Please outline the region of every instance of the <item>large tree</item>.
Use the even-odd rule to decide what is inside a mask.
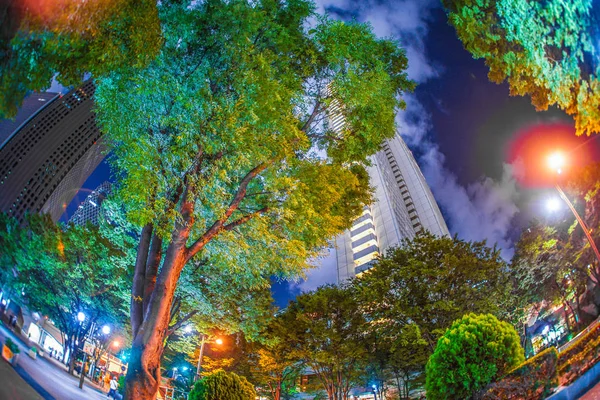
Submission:
[[[121,68],[145,66],[157,54],[161,44],[161,34],[156,2],[151,0],[90,0],[83,2],[67,0],[39,0],[35,1],[3,1],[0,5],[0,89],[0,118],[13,117],[27,92],[34,90],[45,90],[49,88],[53,77],[66,86],[79,85],[87,72],[96,77]]]
[[[432,352],[438,339],[454,320],[469,312],[489,312],[500,316],[505,312],[504,303],[508,296],[506,292],[507,288],[506,263],[501,259],[498,249],[486,247],[485,242],[470,242],[448,237],[437,237],[429,233],[423,233],[411,240],[406,240],[402,246],[389,250],[385,255],[376,261],[374,267],[355,280],[355,285],[364,312],[373,321],[385,321],[391,331],[396,324],[400,327],[416,323]]]
[[[0,241],[3,245],[3,253],[10,262],[6,266],[14,271],[13,278],[7,283],[18,290],[14,291],[22,301],[32,310],[52,319],[61,331],[65,345],[65,356],[70,353],[70,372],[73,368],[74,354],[83,343],[83,337],[97,335],[104,323],[113,325],[113,329],[126,323],[127,309],[127,282],[130,277],[127,266],[132,262],[134,254],[123,240],[119,246],[108,240],[97,227],[61,226],[52,222],[49,216],[28,215],[24,224],[19,225],[15,219],[2,215],[1,220],[4,229],[0,229]],[[86,319],[81,322],[76,318],[79,312],[85,313]]]
[[[578,134],[600,133],[600,94],[599,65],[596,61],[598,51],[597,38],[599,31],[598,9],[592,0],[549,0],[545,1],[531,0],[441,0],[448,10],[448,16],[465,48],[476,58],[483,58],[490,69],[489,80],[499,83],[507,80],[512,95],[529,95],[538,110],[545,110],[553,104],[574,116]]]
[[[395,134],[394,116],[397,108],[403,106],[400,95],[412,87],[405,74],[406,59],[403,51],[393,41],[377,39],[367,25],[338,22],[314,15],[312,3],[304,0],[224,1],[212,0],[197,2],[162,1],[158,4],[165,42],[160,54],[146,69],[114,74],[98,81],[96,99],[99,123],[112,147],[114,166],[122,178],[120,194],[129,211],[129,217],[142,228],[131,298],[131,322],[134,335],[126,398],[153,398],[160,379],[160,360],[178,281],[186,264],[198,256],[209,260],[211,266],[228,272],[228,284],[234,287],[244,278],[258,286],[267,284],[269,275],[284,276],[301,272],[330,236],[345,230],[371,196],[364,166],[368,155],[378,150],[383,140]],[[335,132],[327,121],[327,115],[342,117],[346,124]]]

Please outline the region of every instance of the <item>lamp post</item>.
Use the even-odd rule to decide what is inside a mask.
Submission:
[[[197,365],[197,370],[196,374],[195,379],[196,380],[200,377],[201,367],[204,348],[205,344],[210,342],[207,342],[207,337],[204,333],[200,334],[201,342],[199,354],[199,357]],[[219,345],[223,343],[222,339],[218,338],[213,342]]]
[[[82,341],[82,345],[83,357],[82,364],[80,372],[79,388],[82,389],[83,387],[84,380],[85,374],[85,365],[87,353],[85,351],[85,342],[86,338],[85,335]],[[81,326],[84,321],[85,321],[86,317],[84,313],[80,311],[77,316],[77,318],[79,322],[79,327],[81,330]],[[93,325],[89,328],[93,331],[94,328]]]
[[[566,203],[581,227],[600,265],[600,253],[592,237],[589,229],[560,186],[557,179],[555,187],[561,197]],[[559,175],[561,174],[565,163],[565,159],[561,152],[557,152],[550,155],[548,159],[549,166]],[[557,204],[549,204],[549,208],[557,209]]]

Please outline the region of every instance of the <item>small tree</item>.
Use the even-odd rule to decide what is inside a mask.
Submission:
[[[481,315],[469,314],[456,321],[452,325],[438,341],[437,346],[426,367],[426,386],[428,399],[467,399],[512,368],[524,361],[524,353],[517,333],[511,325],[498,319],[490,314]]]
[[[253,387],[245,377],[241,377],[236,374],[223,371],[218,371],[197,381],[189,396],[189,400],[254,400],[256,397],[256,393]]]
[[[352,294],[350,288],[326,285],[313,292],[302,294],[278,317],[287,331],[284,339],[293,350],[290,355],[291,359],[295,358],[313,371],[325,390],[330,400],[346,400],[351,388],[361,383],[368,356],[364,344],[368,327],[364,314]]]

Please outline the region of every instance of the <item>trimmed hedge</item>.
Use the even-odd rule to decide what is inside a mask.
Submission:
[[[560,384],[566,386],[570,384],[575,380],[582,375],[600,360],[600,324],[592,330],[581,337],[565,351],[560,353],[558,361],[558,371],[560,378]]]
[[[476,397],[482,400],[505,399],[517,399],[536,400],[546,398],[551,392],[554,387],[558,386],[558,372],[557,367],[559,356],[556,348],[552,347],[541,352],[535,356],[524,362],[512,370],[500,380],[489,385],[484,393]]]

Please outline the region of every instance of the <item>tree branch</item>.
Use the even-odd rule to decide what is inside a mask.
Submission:
[[[222,217],[213,223],[213,225],[197,240],[186,249],[186,262],[199,252],[205,245],[223,229],[225,223],[239,206],[241,202],[245,197],[247,188],[250,182],[259,174],[268,167],[269,163],[261,163],[246,174],[246,175],[241,181],[237,191],[229,206]],[[235,225],[237,226],[245,220]]]
[[[198,313],[198,310],[193,310],[184,317],[182,318],[173,325],[167,330],[166,336],[168,337],[171,335],[178,329],[186,322],[191,318]]]
[[[314,107],[312,112],[308,119],[302,127],[301,130],[306,133],[312,123],[314,119],[317,115],[320,109],[321,104],[319,100],[317,100]]]

